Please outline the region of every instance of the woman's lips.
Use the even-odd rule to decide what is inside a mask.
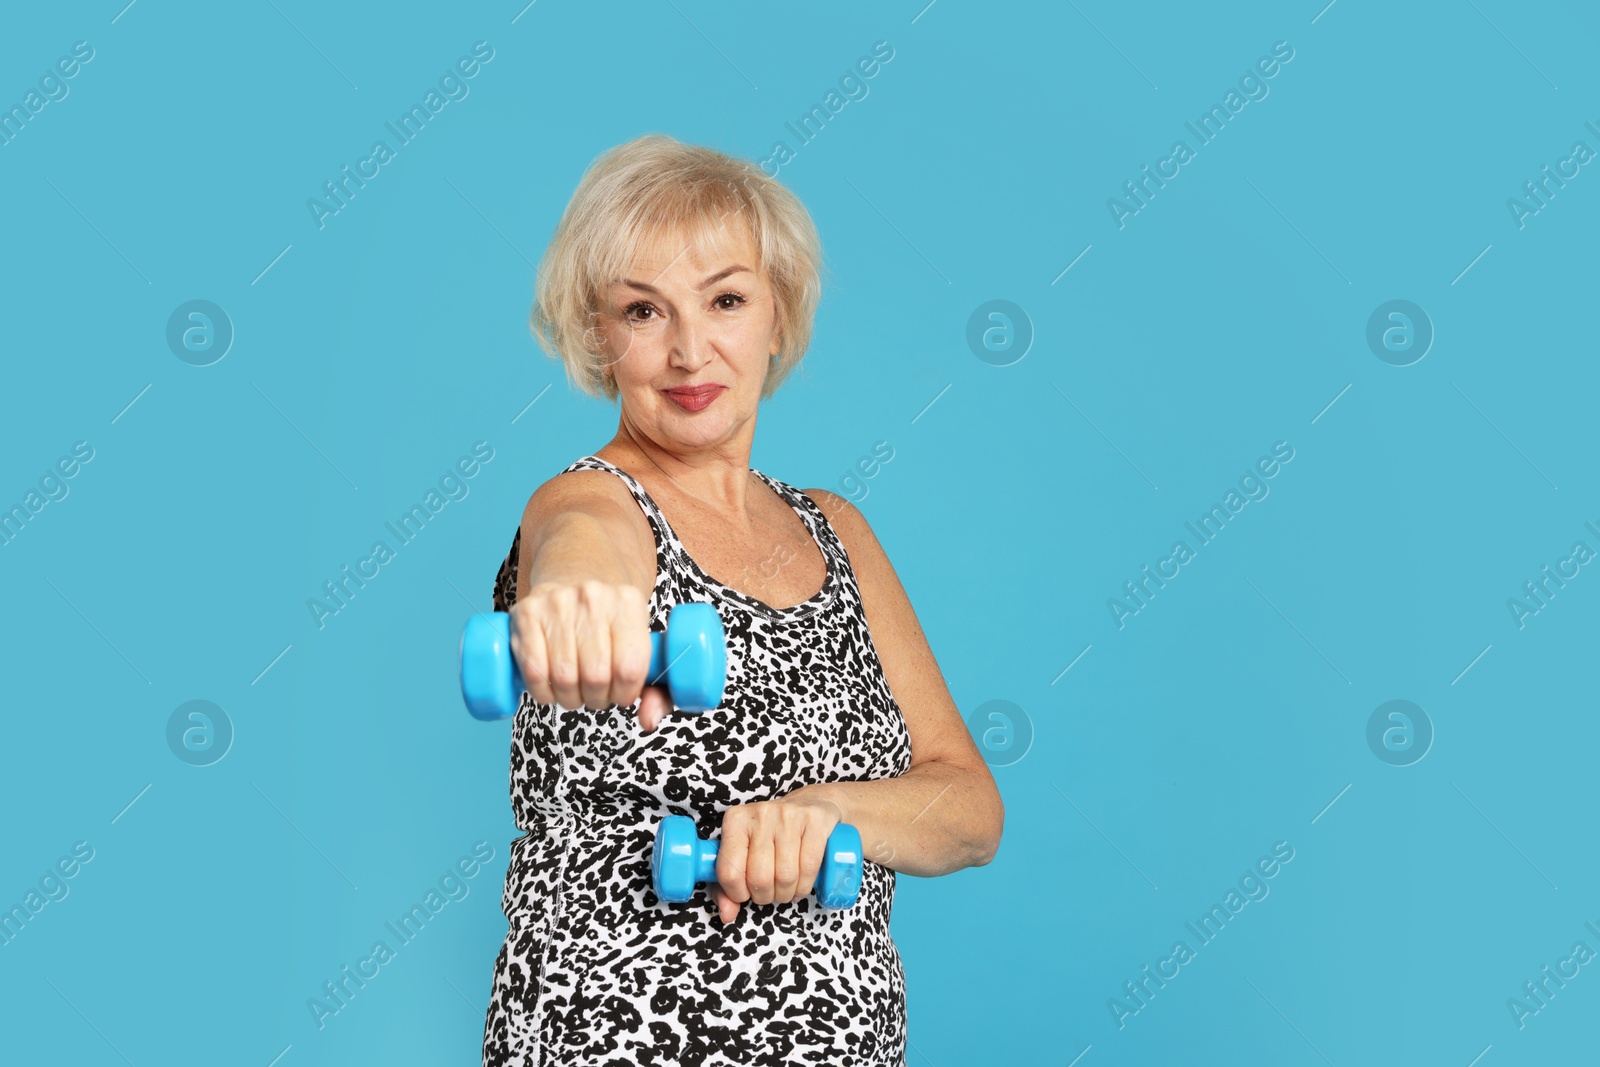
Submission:
[[[709,385],[686,388],[662,390],[665,394],[683,409],[693,412],[704,410],[726,388],[719,385]]]

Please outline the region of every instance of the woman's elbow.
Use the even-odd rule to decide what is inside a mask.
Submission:
[[[1004,805],[996,788],[989,810],[982,822],[984,828],[973,843],[973,856],[970,866],[985,866],[994,859],[999,847],[1003,831],[1004,815]]]

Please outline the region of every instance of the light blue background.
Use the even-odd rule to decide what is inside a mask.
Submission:
[[[0,954],[0,1038],[8,1061],[109,1064],[477,1064],[508,844],[507,727],[471,721],[456,691],[456,638],[469,611],[489,607],[492,580],[532,489],[613,434],[616,409],[575,395],[527,333],[533,267],[581,172],[602,149],[654,130],[758,160],[881,39],[895,55],[779,174],[815,214],[831,270],[807,361],[763,413],[752,465],[793,484],[833,488],[881,440],[895,451],[858,499],[904,582],[963,715],[999,698],[1022,707],[1035,736],[1024,758],[995,770],[1007,807],[1006,835],[994,863],[933,881],[901,876],[892,926],[908,972],[912,1064],[1547,1064],[1595,1055],[1600,966],[1588,965],[1520,1030],[1505,1003],[1600,924],[1594,652],[1600,579],[1587,567],[1519,630],[1506,602],[1600,523],[1594,441],[1596,237],[1600,176],[1590,164],[1520,229],[1506,202],[1600,123],[1600,13],[1582,3],[1016,4],[745,5],[520,3],[310,5],[301,0],[217,4],[113,1],[10,9],[0,39],[0,103],[16,102],[79,39],[96,55],[0,154],[5,415],[0,422],[0,504],[13,504],[80,439],[96,456],[0,555],[6,717],[0,903],[16,902],[78,840],[95,856]],[[469,87],[320,231],[304,205],[480,39],[495,51]],[[305,1004],[480,840],[495,859],[321,1031]],[[305,605],[480,439],[495,459],[322,630]],[[1123,629],[1106,605],[1279,440],[1295,459]],[[1105,204],[1281,40],[1295,58],[1121,230]],[[1107,1005],[1279,840],[1295,858],[1122,1029]],[[237,334],[220,363],[190,367],[165,345],[168,315],[192,298],[223,306]],[[1421,362],[1395,368],[1366,347],[1367,316],[1391,298],[1424,307],[1437,335]],[[237,733],[224,760],[197,769],[167,749],[166,720],[192,698],[224,707]],[[1420,763],[1388,766],[1366,746],[1367,717],[1391,698],[1425,708],[1437,735]],[[994,367],[966,347],[968,316],[994,298],[1023,307],[1036,337],[1020,362]]]

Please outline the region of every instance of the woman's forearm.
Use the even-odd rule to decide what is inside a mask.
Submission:
[[[616,525],[593,515],[573,512],[554,516],[537,529],[534,537],[524,539],[519,596],[540,583],[574,583],[592,579],[612,584],[632,584],[648,592],[648,582],[644,581],[633,557],[624,553],[617,545],[627,543],[617,532]]]
[[[573,484],[558,477],[543,484],[530,499],[521,522],[517,599],[524,599],[534,586],[542,583],[571,584],[593,579],[612,585],[630,584],[649,595],[655,573],[654,544],[640,539],[651,535],[638,508],[624,495],[620,501],[606,492],[618,490],[607,481]]]
[[[841,809],[840,821],[854,825],[861,834],[864,858],[910,875],[932,877],[991,862],[999,845],[1004,814],[1003,804],[989,774],[940,760],[925,760],[898,777],[865,781],[831,782],[808,785],[788,795],[830,800]]]

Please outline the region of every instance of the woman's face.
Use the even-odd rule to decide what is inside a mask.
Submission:
[[[689,247],[685,236],[670,235],[638,257],[621,280],[602,296],[602,322],[605,358],[617,385],[624,423],[665,449],[700,448],[733,442],[741,432],[749,437],[771,357],[778,352],[780,340],[776,303],[765,272],[758,273],[758,255],[749,234],[733,228],[712,247]]]

